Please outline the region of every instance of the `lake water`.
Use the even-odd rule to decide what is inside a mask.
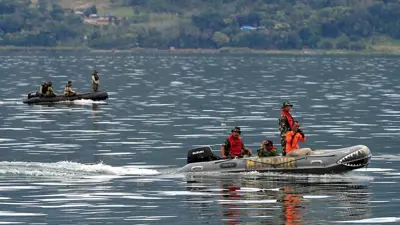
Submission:
[[[295,224],[396,224],[400,223],[399,207],[400,203],[400,154],[398,150],[400,134],[400,68],[399,57],[379,56],[323,56],[313,55],[291,56],[213,55],[166,55],[92,54],[55,53],[51,55],[40,53],[10,53],[2,52],[0,56],[0,72],[2,80],[0,84],[0,224]],[[370,166],[342,175],[291,175],[275,173],[207,174],[194,175],[180,174],[175,171],[186,163],[186,153],[191,148],[208,144],[220,154],[219,147],[235,125],[241,126],[244,143],[255,151],[263,139],[272,139],[280,150],[277,121],[283,100],[290,100],[294,105],[292,113],[300,122],[308,138],[301,146],[322,149],[345,147],[360,144],[368,145],[373,154]],[[82,92],[90,91],[90,78],[93,68],[100,72],[101,90],[109,91],[110,99],[101,102],[81,101],[51,105],[25,105],[21,101],[29,92],[39,90],[39,84],[52,79],[56,92],[61,93],[68,79],[73,81],[73,88]]]

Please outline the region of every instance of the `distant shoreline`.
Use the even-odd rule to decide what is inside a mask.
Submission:
[[[115,49],[115,50],[96,49],[92,49],[87,47],[73,46],[62,46],[52,47],[32,46],[28,47],[12,46],[0,46],[0,52],[15,51],[15,52],[48,51],[83,51],[91,53],[182,53],[205,54],[277,54],[307,55],[338,55],[357,54],[361,55],[370,54],[395,55],[400,55],[400,48],[390,48],[390,46],[376,46],[376,49],[370,49],[357,51],[355,50],[320,50],[314,49],[292,50],[259,50],[247,48],[236,48],[226,47],[219,49],[161,49],[141,48],[137,48],[122,50]]]

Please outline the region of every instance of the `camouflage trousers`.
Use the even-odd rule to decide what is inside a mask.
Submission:
[[[282,135],[281,133],[280,140],[282,152],[282,156],[285,156],[286,154],[286,133],[283,133]]]
[[[92,83],[92,88],[93,92],[97,92],[99,85],[99,84]]]

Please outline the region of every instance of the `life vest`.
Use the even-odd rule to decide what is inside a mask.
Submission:
[[[242,154],[242,149],[243,145],[242,141],[240,137],[236,138],[235,138],[231,135],[227,138],[229,139],[230,147],[230,155],[239,156],[243,155]]]
[[[289,112],[282,110],[281,109],[281,114],[286,117],[288,124],[286,124],[291,131],[292,129],[292,128],[294,120],[292,116]]]
[[[96,81],[99,80],[99,76],[97,74],[93,74],[94,78]]]
[[[286,133],[286,146],[285,150],[287,154],[288,153],[293,150],[295,149],[299,149],[299,146],[298,141],[300,141],[304,142],[306,140],[305,136],[304,139],[300,133],[295,133],[292,131],[290,131]]]
[[[48,89],[48,86],[42,85],[41,88],[42,94],[46,94]]]

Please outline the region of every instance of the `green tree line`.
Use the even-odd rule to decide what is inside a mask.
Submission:
[[[67,15],[61,7],[57,4],[51,4],[47,1],[39,0],[37,5],[33,8],[30,0],[0,0],[0,45],[23,46],[55,46],[59,43],[78,43],[82,37],[82,33],[85,29],[82,20],[79,16],[71,15]]]
[[[102,49],[123,49],[135,47],[166,49],[170,47],[181,48],[201,48],[246,47],[256,49],[300,49],[306,46],[313,49],[344,49],[361,50],[374,43],[375,37],[384,37],[396,40],[400,38],[400,1],[396,0],[213,0],[110,0],[110,6],[115,7],[123,7],[133,14],[121,22],[116,23],[111,20],[108,25],[89,25],[84,23],[83,18],[72,13],[68,13],[57,4],[47,0],[39,0],[37,4],[33,6],[29,0],[0,0],[0,45],[30,46],[51,46],[77,44]],[[84,10],[86,17],[92,12],[97,12],[95,6]],[[255,28],[251,30],[241,30],[242,26],[251,26]],[[156,16],[162,19],[156,21],[152,18]]]

